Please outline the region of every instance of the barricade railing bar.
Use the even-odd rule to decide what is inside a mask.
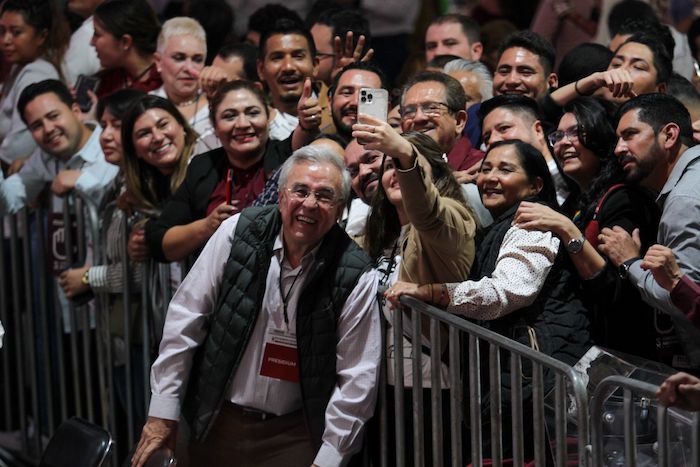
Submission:
[[[569,454],[576,455],[578,466],[593,466],[590,450],[587,390],[580,374],[567,364],[459,317],[409,297],[402,297],[401,302],[410,313],[393,311],[392,336],[386,336],[393,341],[395,437],[389,440],[387,427],[393,420],[380,423],[382,443],[394,446],[396,464],[388,463],[383,455],[381,465],[408,465],[406,437],[402,432],[407,416],[413,415],[412,451],[413,465],[482,465],[487,454],[493,465],[502,465],[505,460],[504,452],[509,452],[514,465],[523,465],[532,460],[536,466],[548,465],[547,454],[552,452],[554,465],[567,466]],[[410,325],[412,386],[412,415],[404,411],[404,361],[402,341],[407,330],[403,321],[408,317],[412,320]],[[422,359],[425,352],[430,352],[430,410],[432,433],[426,435],[421,421],[424,413]],[[577,452],[567,452],[567,417],[573,417],[577,426]],[[552,432],[547,432],[545,420],[545,395],[553,390],[554,427]],[[510,383],[509,412],[503,413],[502,368],[510,368]],[[440,380],[445,349],[448,356],[449,388],[445,389]],[[449,397],[449,425],[444,424],[442,398]],[[510,428],[513,443],[504,445],[501,437]],[[523,390],[524,376],[532,383],[526,396]],[[387,391],[380,391],[380,404],[387,404]],[[532,430],[531,445],[527,445],[523,433]],[[567,399],[574,402],[575,411],[568,413]],[[511,427],[503,426],[503,417],[511,419]],[[448,339],[447,347],[442,345],[441,339],[445,334]],[[449,440],[450,449],[447,455],[443,443]],[[527,420],[523,416],[523,409],[532,414]],[[466,404],[464,400],[464,388],[469,391]],[[523,375],[525,366],[532,376]],[[525,452],[530,452],[534,458],[526,458]],[[444,436],[444,429],[449,429],[449,436]],[[426,459],[427,447],[432,454]],[[484,403],[488,404],[488,411],[484,411]],[[383,407],[379,413],[387,415]],[[483,447],[486,439],[488,450]],[[427,337],[429,345],[423,344]]]

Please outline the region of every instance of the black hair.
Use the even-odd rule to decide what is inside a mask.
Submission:
[[[286,18],[282,18],[275,22],[272,27],[261,34],[258,50],[258,59],[264,61],[266,53],[267,40],[274,35],[299,35],[305,38],[312,58],[316,56],[316,50],[313,38],[308,29],[306,29],[301,21],[297,22]]]
[[[656,135],[663,126],[669,123],[674,123],[680,128],[680,139],[683,144],[689,147],[693,146],[692,137],[692,124],[689,112],[683,104],[677,99],[671,95],[659,93],[650,93],[637,96],[633,98],[621,105],[617,113],[617,121],[629,111],[638,111],[637,116],[639,120],[651,126]]]
[[[153,9],[146,0],[109,0],[99,5],[95,11],[94,16],[109,33],[118,38],[128,34],[132,38],[134,47],[142,54],[152,54],[156,51],[158,38],[160,31],[160,25]]]
[[[506,38],[499,49],[499,60],[503,53],[508,49],[516,47],[523,48],[538,56],[538,60],[543,68],[545,76],[550,74],[554,70],[555,58],[555,50],[550,42],[540,35],[531,31],[525,30],[516,32]]]
[[[238,90],[246,90],[252,93],[260,101],[265,113],[269,116],[267,105],[267,100],[265,95],[252,81],[244,80],[234,80],[223,84],[218,88],[216,93],[209,101],[209,115],[210,121],[213,127],[216,127],[216,113],[220,105],[228,93]]]
[[[614,55],[613,51],[603,45],[595,43],[584,43],[578,45],[570,50],[561,60],[557,71],[559,88],[586,77],[595,72],[603,71],[607,70],[608,66]]]
[[[198,21],[206,32],[207,54],[206,63],[211,63],[217,51],[225,41],[231,37],[233,33],[233,25],[235,21],[235,17],[234,12],[230,5],[224,0],[199,0],[191,3],[188,15]]]
[[[655,67],[657,74],[656,84],[658,84],[667,82],[673,71],[672,55],[669,55],[664,45],[660,42],[656,36],[643,33],[637,33],[628,38],[623,45],[632,42],[644,45],[652,51],[654,69]]]
[[[519,114],[526,114],[532,117],[533,120],[541,120],[541,112],[538,103],[533,99],[527,96],[508,94],[504,94],[496,96],[481,103],[478,113],[481,121],[481,125],[483,128],[483,123],[488,114],[497,108],[504,108],[515,112]]]
[[[447,54],[442,55],[437,55],[431,60],[426,63],[426,68],[436,68],[442,70],[446,64],[454,60],[463,59],[460,57],[455,55]]]
[[[666,93],[676,98],[688,108],[690,106],[695,106],[700,107],[700,94],[692,83],[686,78],[677,73],[674,72],[668,81],[667,86]]]
[[[362,53],[364,54],[371,46],[372,35],[371,36],[369,23],[365,16],[355,9],[345,8],[333,8],[320,13],[313,24],[322,24],[330,27],[332,31],[331,38],[331,47],[333,47],[334,36],[340,36],[342,43],[345,44],[345,39],[347,32],[353,32],[353,47],[356,47],[358,39],[361,35],[365,36],[365,44]]]
[[[228,42],[221,46],[217,53],[218,56],[224,59],[228,59],[234,57],[240,57],[243,63],[244,78],[251,81],[256,81],[258,77],[256,65],[257,54],[258,48],[249,43],[236,43]]]
[[[428,27],[429,27],[435,24],[456,23],[460,25],[463,32],[470,44],[481,41],[481,33],[479,24],[475,20],[468,16],[459,14],[447,14],[438,17],[431,21]]]
[[[612,7],[608,15],[607,24],[610,37],[613,37],[619,33],[623,24],[631,18],[641,21],[650,22],[660,22],[653,8],[646,2],[639,0],[623,0]]]
[[[445,89],[446,104],[451,113],[455,113],[466,108],[466,96],[463,88],[459,82],[454,78],[442,72],[423,71],[418,73],[405,84],[402,90],[401,107],[401,112],[403,115],[404,100],[406,94],[410,88],[419,83],[432,81],[437,82],[443,85]]]
[[[687,35],[687,40],[694,60],[697,60],[698,52],[698,48],[694,40],[700,35],[700,18],[696,18],[691,24],[688,30]]]
[[[40,49],[41,55],[45,58],[61,73],[62,61],[70,41],[70,31],[69,26],[63,14],[58,10],[56,2],[49,0],[6,0],[0,4],[0,15],[6,12],[20,13],[25,23],[35,29],[36,34],[46,33],[46,37]]]
[[[482,167],[490,154],[496,149],[505,146],[513,146],[518,160],[526,175],[530,184],[536,184],[538,177],[542,182],[542,188],[539,193],[530,199],[544,202],[548,205],[554,207],[558,207],[555,186],[546,161],[541,152],[531,145],[520,140],[517,139],[513,140],[506,140],[497,142],[490,146],[482,161]]]
[[[135,89],[125,88],[127,89],[121,89],[101,98],[96,105],[96,120],[101,120],[105,111],[109,111],[115,119],[123,119],[132,103],[146,94],[143,91]]]
[[[121,131],[123,152],[123,169],[127,188],[136,201],[137,206],[144,208],[162,208],[163,204],[177,189],[184,179],[187,172],[188,163],[193,151],[198,135],[190,126],[185,118],[171,101],[155,95],[145,94],[133,101],[122,120],[122,127]],[[137,155],[133,137],[134,126],[139,118],[150,109],[161,109],[174,118],[184,131],[184,146],[172,174],[168,177],[164,177],[158,169]],[[168,183],[158,183],[165,178]]]
[[[300,25],[304,25],[298,13],[280,4],[267,4],[258,9],[249,17],[247,30],[260,33],[261,37],[267,32],[275,27],[275,23],[282,19],[287,19]]]
[[[620,35],[620,36],[641,34],[653,36],[664,46],[667,52],[670,57],[674,57],[675,41],[670,31],[669,27],[658,22],[644,21],[634,18],[629,18],[622,23],[616,35]]]
[[[341,69],[341,71],[337,73],[328,91],[330,96],[332,96],[342,75],[346,72],[352,70],[360,70],[374,73],[379,76],[381,84],[381,88],[388,90],[386,77],[382,69],[372,62],[352,62]]]
[[[623,177],[622,170],[614,154],[614,149],[617,142],[617,137],[610,117],[614,104],[591,97],[580,97],[564,105],[563,113],[571,113],[576,117],[578,128],[578,138],[581,145],[590,150],[599,160],[599,170],[587,188],[580,196],[578,206],[581,211],[584,224],[590,219],[598,202],[610,186],[621,181]]]
[[[67,86],[61,81],[53,79],[48,79],[35,83],[31,84],[22,90],[17,102],[17,108],[24,123],[28,123],[25,119],[24,112],[28,103],[37,97],[44,94],[51,93],[55,94],[64,104],[70,108],[75,102],[71,93]]]

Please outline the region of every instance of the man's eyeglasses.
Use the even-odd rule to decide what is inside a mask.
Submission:
[[[417,105],[408,105],[402,108],[402,119],[413,119],[416,115],[419,108],[426,117],[436,117],[441,116],[444,110],[451,111],[450,107],[445,103],[439,102],[428,102]]]
[[[290,188],[286,188],[286,190],[294,200],[303,202],[312,195],[318,205],[324,207],[333,207],[338,201],[333,190],[326,190],[312,191],[304,186],[297,186]]]
[[[579,139],[581,132],[578,126],[577,126],[567,130],[558,130],[553,132],[548,135],[548,140],[551,146],[554,146],[560,142],[566,137],[571,143]]]

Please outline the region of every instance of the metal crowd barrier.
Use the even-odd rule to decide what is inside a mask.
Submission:
[[[400,302],[410,310],[411,326],[413,388],[411,401],[414,419],[421,420],[423,415],[422,382],[420,367],[421,351],[421,333],[425,334],[425,321],[429,321],[430,349],[442,349],[440,328],[446,326],[448,330],[450,421],[449,431],[451,459],[443,459],[443,444],[445,436],[442,418],[442,394],[438,372],[441,364],[441,352],[431,351],[431,392],[432,434],[425,434],[422,423],[413,423],[413,457],[415,466],[431,465],[480,466],[484,463],[483,440],[490,440],[492,465],[501,466],[504,461],[504,447],[502,442],[503,418],[511,417],[513,465],[521,466],[526,464],[523,431],[532,422],[533,436],[534,466],[547,465],[547,439],[554,456],[554,466],[568,466],[567,425],[567,400],[574,400],[577,408],[574,417],[578,425],[577,446],[578,466],[591,466],[588,423],[588,400],[585,385],[578,373],[562,362],[472,323],[409,297],[403,297]],[[395,466],[406,466],[404,427],[403,348],[401,344],[404,313],[394,312],[393,337],[395,357],[394,362],[395,440],[388,440],[387,425],[391,420],[382,420],[382,446],[395,445]],[[555,429],[548,439],[545,424],[545,369],[553,374]],[[532,420],[523,420],[523,363],[531,365],[532,377]],[[511,414],[501,413],[501,365],[509,365],[511,372]],[[489,415],[490,429],[484,433],[482,421],[482,394],[485,386],[489,394]],[[432,448],[432,459],[424,459],[426,436]],[[480,354],[485,345],[488,353],[488,366],[483,368]],[[389,466],[387,449],[381,449],[381,466]],[[386,391],[380,391],[380,406],[387,404]],[[467,428],[470,435],[468,440],[463,439]],[[386,417],[387,408],[382,406],[381,413]],[[465,404],[465,384],[469,393]],[[487,374],[488,383],[480,379]],[[465,408],[470,414],[465,418]]]
[[[0,318],[6,329],[4,345],[0,352],[0,447],[14,452],[25,462],[36,465],[47,442],[61,422],[75,415],[101,426],[113,434],[116,447],[112,452],[124,456],[138,439],[150,396],[149,379],[150,366],[155,356],[171,291],[168,266],[150,263],[138,264],[143,279],[140,284],[133,284],[134,268],[127,262],[122,262],[123,288],[121,295],[123,306],[120,311],[114,310],[108,294],[98,294],[87,304],[77,304],[70,300],[61,300],[58,282],[49,269],[49,223],[53,221],[44,207],[35,209],[24,209],[17,214],[3,218],[0,227],[3,241],[0,245]],[[64,198],[62,224],[76,227],[63,229],[65,264],[79,268],[88,260],[92,265],[105,264],[106,255],[105,234],[97,208],[92,201],[75,193]],[[123,384],[115,382],[113,336],[115,332],[122,334],[126,351]],[[131,309],[140,302],[141,337],[140,359],[132,329],[135,318]],[[122,313],[123,330],[110,329],[110,313]],[[126,258],[127,235],[123,235],[122,257]],[[125,407],[119,412],[119,390]],[[112,466],[118,466],[117,456],[113,455],[110,461]],[[127,230],[126,215],[121,228]],[[162,295],[152,298],[154,291]],[[134,286],[140,293],[135,295]]]

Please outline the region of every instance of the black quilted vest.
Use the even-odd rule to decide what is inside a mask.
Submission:
[[[216,417],[246,348],[263,300],[267,275],[273,252],[274,242],[281,228],[281,218],[277,205],[245,209],[239,218],[230,255],[225,268],[215,310],[209,320],[207,337],[195,356],[185,399],[183,412],[191,427],[193,439],[203,440]],[[313,441],[320,446],[326,407],[336,383],[336,321],[346,299],[355,286],[359,278],[370,266],[370,258],[335,224],[323,239],[299,300],[296,318],[297,341],[301,390],[306,421]]]

